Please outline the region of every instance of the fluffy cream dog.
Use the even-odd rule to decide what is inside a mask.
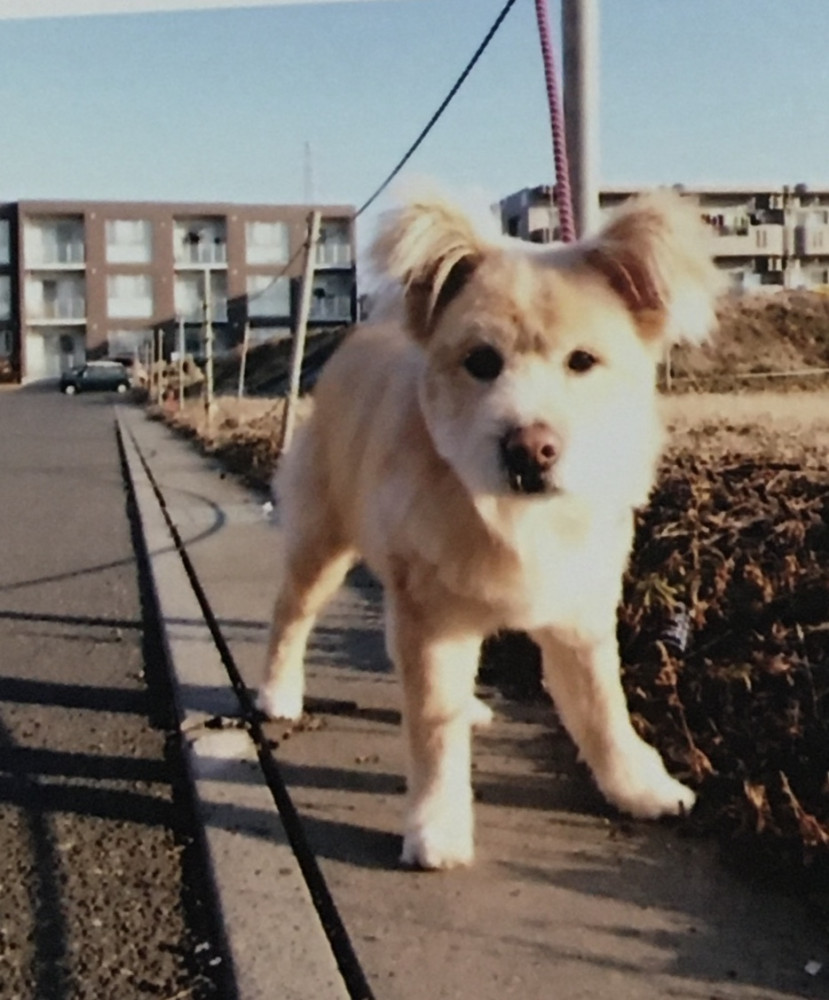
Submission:
[[[304,651],[316,615],[360,555],[385,585],[387,648],[403,682],[409,801],[401,860],[428,869],[468,864],[473,858],[473,816],[470,777],[471,725],[486,721],[489,710],[472,695],[481,641],[501,628],[528,631],[542,649],[545,682],[564,722],[608,801],[639,818],[675,814],[693,807],[694,794],[668,774],[658,753],[632,729],[621,685],[615,623],[622,576],[632,541],[633,509],[649,496],[661,442],[654,387],[655,366],[669,339],[702,339],[713,325],[717,273],[705,250],[700,223],[676,195],[664,191],[629,202],[594,239],[552,249],[486,236],[463,213],[441,199],[413,201],[385,217],[372,250],[375,266],[401,290],[397,322],[356,329],[328,364],[317,386],[314,413],[301,428],[276,480],[286,551],[259,707],[271,717],[297,718],[302,712]]]

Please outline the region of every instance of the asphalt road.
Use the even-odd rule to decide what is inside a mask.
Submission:
[[[62,397],[57,391],[0,391],[0,1000],[100,1000],[154,997],[166,1000],[198,1000],[225,996],[223,963],[213,930],[210,895],[192,822],[151,605],[143,589],[139,542],[134,535],[110,396]]]

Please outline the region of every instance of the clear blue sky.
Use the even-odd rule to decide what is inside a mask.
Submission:
[[[383,179],[433,113],[496,17],[505,0],[378,0],[359,2],[0,22],[0,201],[27,198],[80,198],[292,202],[304,198],[304,145],[310,143],[315,199],[360,205]],[[758,182],[829,184],[829,0],[600,0],[601,179],[607,184]],[[518,188],[551,180],[553,160],[533,0],[518,0],[495,39],[440,122],[411,162],[410,170],[456,187],[474,186],[496,199]],[[551,19],[558,29],[559,1],[549,0]]]

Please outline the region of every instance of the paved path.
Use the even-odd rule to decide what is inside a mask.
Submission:
[[[0,1000],[137,1000],[148,997],[205,1000],[217,997],[223,961],[206,931],[208,902],[200,892],[204,873],[194,843],[184,778],[175,749],[175,721],[169,709],[168,685],[159,667],[158,636],[142,587],[110,400],[104,397],[65,398],[55,391],[0,390]]]
[[[421,874],[399,869],[403,768],[396,685],[382,653],[378,589],[365,574],[356,571],[320,622],[309,651],[310,722],[297,728],[268,722],[264,728],[300,822],[300,857],[310,847],[315,870],[304,871],[291,847],[291,810],[275,813],[245,730],[214,730],[212,746],[198,723],[215,711],[232,713],[234,702],[163,524],[155,496],[145,481],[138,492],[159,574],[162,615],[169,623],[174,661],[188,660],[181,669],[199,773],[218,779],[205,789],[208,842],[213,834],[217,878],[237,970],[243,981],[240,997],[294,997],[312,1000],[373,995],[378,1000],[438,1000],[444,998],[547,1000],[646,1000],[675,997],[703,1000],[761,1000],[829,996],[829,942],[793,900],[760,891],[732,878],[714,859],[712,845],[682,838],[672,826],[620,822],[595,793],[549,709],[508,700],[493,690],[482,692],[496,710],[496,724],[474,740],[478,860],[472,870]],[[141,455],[161,495],[237,669],[248,686],[255,687],[263,657],[280,540],[257,498],[137,409],[122,408],[121,421],[138,469]],[[816,977],[804,971],[809,961],[826,963]],[[331,928],[331,902],[343,926]]]

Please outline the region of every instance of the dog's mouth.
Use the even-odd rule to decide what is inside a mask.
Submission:
[[[554,468],[559,449],[542,425],[533,425],[527,428],[518,428],[503,436],[500,441],[500,459],[510,491],[522,495],[544,496],[558,492],[554,479]]]
[[[535,470],[518,471],[507,468],[506,473],[510,492],[523,495],[549,496],[559,492],[559,488],[552,482],[548,476]]]

